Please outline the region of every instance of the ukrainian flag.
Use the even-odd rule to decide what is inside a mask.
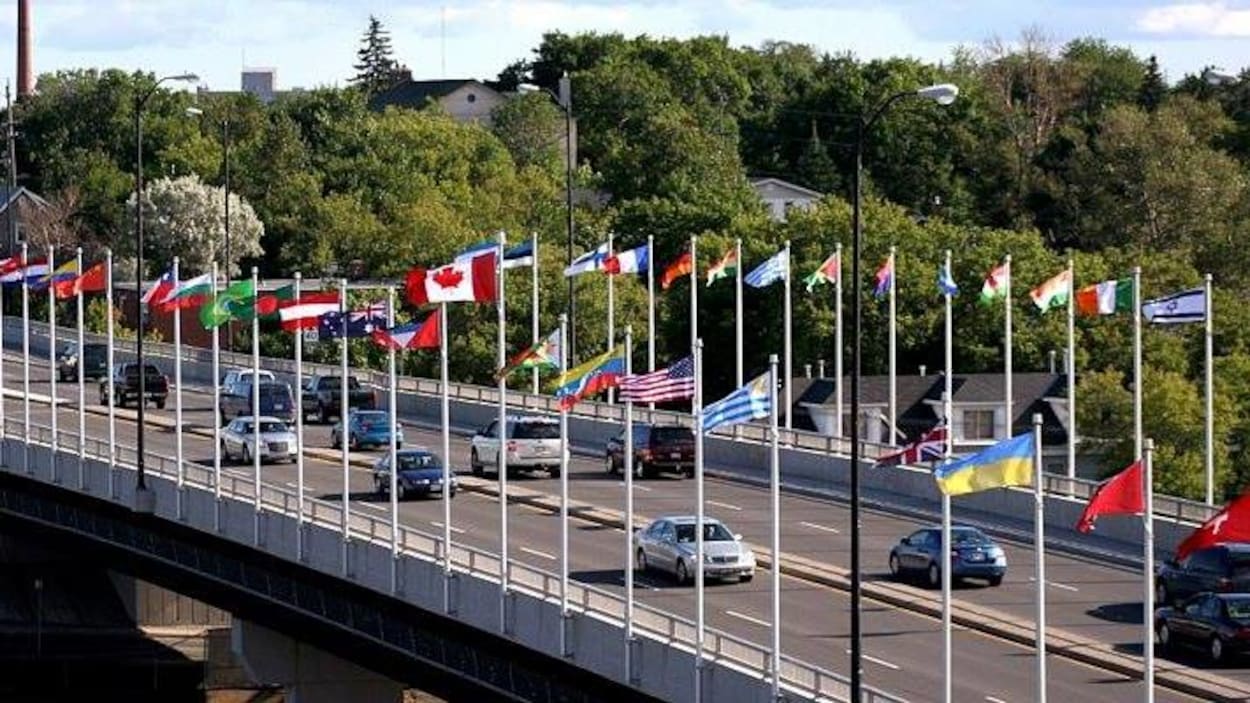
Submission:
[[[1032,485],[1035,445],[1033,433],[1029,432],[1001,442],[979,453],[949,464],[939,465],[934,473],[939,489],[946,495],[961,495],[1006,486]]]

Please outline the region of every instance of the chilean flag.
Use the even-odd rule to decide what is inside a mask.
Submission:
[[[496,276],[496,252],[492,251],[466,260],[458,260],[441,267],[429,269],[419,267],[411,270],[407,275],[405,284],[406,296],[409,303],[415,306],[421,306],[430,303],[457,302],[485,302],[494,301],[497,295]]]
[[[143,294],[141,301],[144,305],[150,307],[154,304],[164,300],[174,289],[173,275],[172,270],[168,270],[159,277]]]
[[[605,259],[603,268],[607,275],[625,274],[637,274],[646,271],[649,266],[649,245],[643,245],[624,252],[611,254]]]
[[[372,339],[384,348],[398,350],[440,348],[440,313],[437,309],[420,323],[413,322],[386,329],[372,331]]]

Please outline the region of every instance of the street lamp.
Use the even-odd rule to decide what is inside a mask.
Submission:
[[[137,418],[136,461],[137,476],[135,509],[140,512],[152,512],[154,508],[154,495],[148,492],[145,477],[145,369],[143,351],[144,323],[142,293],[144,264],[143,213],[141,200],[143,184],[142,113],[147,102],[155,93],[161,84],[168,81],[194,82],[199,80],[197,75],[189,73],[165,76],[155,81],[146,91],[136,94],[134,109],[134,121],[136,146],[135,197],[136,279],[135,302],[135,313],[137,329],[136,348],[136,360],[138,371],[138,388],[139,398]]]
[[[565,119],[565,178],[567,230],[567,254],[568,264],[572,264],[574,257],[573,245],[574,235],[573,195],[572,186],[573,159],[572,114],[571,81],[566,70],[558,81],[558,93],[546,88],[527,83],[518,84],[518,93],[544,92],[551,96],[564,113]],[[575,359],[576,338],[574,285],[576,277],[569,277],[567,306],[568,320],[568,359]]]
[[[230,235],[230,135],[230,124],[229,115],[222,117],[221,123],[223,151],[223,180],[224,202],[224,248],[222,260],[222,269],[225,275],[225,282],[227,289],[231,282]],[[227,321],[227,349],[232,351],[232,321]],[[194,107],[188,107],[185,112],[189,116],[199,117],[204,114],[202,109]]]
[[[851,454],[850,459],[851,563],[851,690],[850,701],[860,701],[862,688],[861,671],[862,653],[860,611],[861,587],[860,554],[860,495],[859,476],[861,448],[859,424],[860,416],[861,349],[861,298],[860,271],[862,238],[861,181],[865,140],[868,133],[880,117],[895,103],[906,98],[915,97],[931,100],[941,105],[950,105],[958,97],[958,87],[952,84],[937,84],[915,90],[896,93],[883,100],[866,118],[861,114],[858,119],[853,178],[853,236],[852,269],[853,313],[851,323],[851,335],[853,339],[850,411]]]

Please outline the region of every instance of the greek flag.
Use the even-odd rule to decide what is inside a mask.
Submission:
[[[1142,306],[1142,312],[1148,322],[1154,324],[1173,324],[1205,321],[1206,313],[1206,297],[1204,288],[1195,288],[1161,298],[1144,302]]]
[[[789,249],[784,249],[779,252],[749,273],[744,279],[747,284],[756,288],[766,287],[777,281],[789,277]]]
[[[705,407],[702,412],[703,432],[707,433],[719,427],[747,422],[757,419],[768,417],[772,411],[769,384],[770,375],[766,372],[720,400]]]

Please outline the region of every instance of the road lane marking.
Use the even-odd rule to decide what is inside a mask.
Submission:
[[[466,532],[464,529],[453,526],[450,529],[451,532],[457,534],[463,534]],[[444,523],[437,521],[430,521],[432,525],[441,529],[444,525]]]
[[[1047,580],[1047,585],[1051,587],[1058,588],[1062,590],[1066,590],[1072,592],[1079,592],[1079,588],[1074,586],[1050,580]],[[1028,582],[1036,582],[1036,577],[1029,577]]]
[[[866,654],[861,653],[861,657],[865,660],[896,671],[901,670],[901,667],[888,661]],[[851,650],[846,648],[845,653],[850,654]]]
[[[840,534],[839,530],[835,528],[808,522],[799,522],[800,525],[813,529],[829,532],[835,534]]]
[[[983,699],[988,703],[1007,703],[1007,702],[999,698],[992,696],[987,695]]]
[[[388,509],[372,503],[364,502],[358,502],[358,504],[364,507],[384,513],[388,511]]]
[[[536,556],[554,561],[558,558],[554,555],[544,552],[526,547],[520,547],[520,551],[522,551],[530,554]]]
[[[712,500],[708,500],[705,502],[709,505],[711,505],[734,511],[740,511],[743,509],[741,507],[731,504],[724,503]]]
[[[646,486],[640,485],[636,482],[633,485],[634,490],[650,492],[654,489]],[[626,482],[622,481],[618,482],[618,486],[624,487]]]
[[[730,616],[758,625],[764,627],[771,627],[771,623],[733,610],[726,610],[725,613]]]

